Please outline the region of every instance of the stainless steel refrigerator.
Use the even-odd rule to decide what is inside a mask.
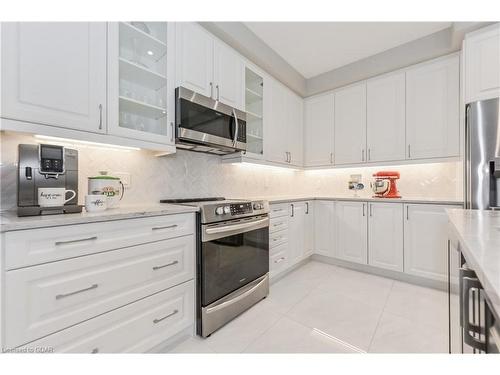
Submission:
[[[466,106],[465,147],[465,198],[466,208],[486,210],[500,210],[500,117],[499,98],[470,103]],[[498,352],[500,344],[495,341],[491,332],[500,332],[499,320],[488,306],[488,301],[480,282],[473,269],[469,268],[464,257],[460,253],[460,249],[453,248],[449,241],[449,329],[449,348],[451,353],[475,353]],[[452,256],[455,251],[459,252],[458,257]],[[452,272],[452,268],[458,269],[458,273]],[[458,274],[458,279],[451,275]]]
[[[488,210],[491,209],[500,210],[500,133],[499,98],[486,100],[471,103],[466,106],[466,128],[465,163],[466,172],[465,175],[465,200],[467,208]]]

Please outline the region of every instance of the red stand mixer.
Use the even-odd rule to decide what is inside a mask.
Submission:
[[[375,194],[374,197],[377,198],[402,198],[397,189],[396,182],[400,177],[400,173],[395,171],[381,171],[374,174],[375,180],[371,185],[372,189]]]

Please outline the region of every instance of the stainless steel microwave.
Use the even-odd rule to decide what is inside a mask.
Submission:
[[[222,155],[246,150],[246,114],[237,109],[183,87],[178,87],[175,92],[176,98],[176,104],[175,113],[176,123],[175,130],[177,147],[194,151]]]

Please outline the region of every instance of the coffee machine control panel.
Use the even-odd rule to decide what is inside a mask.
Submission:
[[[60,174],[64,173],[64,147],[55,145],[40,144],[39,149],[40,173],[53,174]]]

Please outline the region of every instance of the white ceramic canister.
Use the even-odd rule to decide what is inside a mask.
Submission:
[[[114,208],[119,206],[119,202],[123,197],[124,191],[124,187],[122,183],[118,177],[109,176],[106,171],[99,171],[100,175],[88,178],[88,195],[105,195],[107,198],[107,208]]]

